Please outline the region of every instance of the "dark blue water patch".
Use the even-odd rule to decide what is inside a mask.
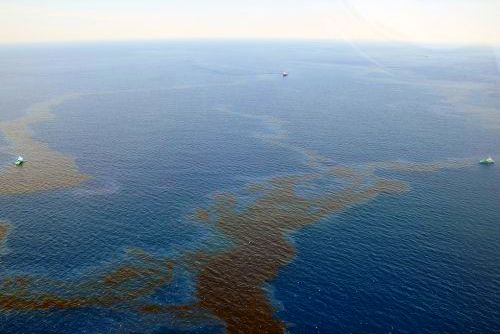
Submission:
[[[497,262],[499,251],[496,241],[500,235],[500,216],[494,205],[498,201],[494,197],[498,184],[497,172],[479,168],[462,171],[451,171],[410,176],[412,191],[401,197],[382,196],[369,204],[351,209],[318,225],[310,227],[294,235],[299,255],[294,262],[282,271],[275,283],[276,289],[275,296],[285,307],[277,314],[290,323],[290,333],[315,332],[370,332],[374,333],[391,332],[410,333],[416,330],[420,332],[496,332],[499,328],[499,284],[500,267]],[[462,198],[465,191],[483,204],[473,208]]]

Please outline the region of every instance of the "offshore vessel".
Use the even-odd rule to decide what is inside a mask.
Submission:
[[[21,156],[19,156],[15,163],[16,166],[20,166],[23,165],[24,162],[24,158]]]
[[[495,163],[495,162],[490,155],[489,157],[481,160],[480,161],[479,163],[483,165],[491,165]]]

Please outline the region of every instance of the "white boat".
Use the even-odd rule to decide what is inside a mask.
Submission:
[[[289,75],[288,72],[282,72],[282,76],[285,77],[287,77]]]
[[[19,156],[15,163],[16,166],[21,166],[24,162],[24,158],[21,156]]]
[[[488,157],[488,158],[480,160],[480,164],[487,165],[491,165],[495,163],[495,162],[491,156]]]

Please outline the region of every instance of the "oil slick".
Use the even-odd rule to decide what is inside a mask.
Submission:
[[[1,263],[1,256],[3,256],[7,253],[6,246],[6,242],[8,237],[9,231],[10,233],[11,228],[10,224],[0,219],[0,265]]]
[[[136,249],[131,249],[127,260],[120,264],[115,268],[89,279],[85,279],[81,281],[69,282],[47,278],[24,275],[3,277],[0,281],[0,308],[4,310],[37,311],[56,309],[74,309],[86,307],[101,307],[110,308],[125,304],[151,294],[160,287],[168,283],[172,276],[173,264],[168,258],[154,257],[144,251]]]
[[[10,225],[7,223],[0,220],[0,243],[3,243],[5,240],[9,231]]]
[[[193,211],[193,218],[217,231],[219,236],[228,240],[228,246],[221,249],[206,248],[171,259],[137,250],[130,250],[131,259],[93,278],[77,282],[69,282],[27,275],[3,277],[0,281],[0,309],[30,311],[57,309],[73,309],[88,307],[126,309],[137,314],[158,319],[172,316],[181,321],[198,321],[218,319],[225,325],[228,333],[285,333],[287,324],[275,317],[273,306],[265,291],[265,285],[274,279],[282,268],[292,261],[296,251],[287,236],[292,232],[348,209],[353,206],[363,204],[381,195],[395,196],[409,190],[407,183],[398,180],[382,178],[374,174],[375,169],[384,169],[413,172],[432,172],[440,169],[439,164],[413,164],[408,168],[402,163],[379,163],[362,169],[343,166],[325,168],[306,174],[275,177],[258,184],[250,185],[246,196],[239,197],[230,193],[217,194],[210,205]],[[156,291],[170,283],[175,265],[187,268],[196,276],[195,303],[186,305],[170,305],[163,303],[153,303],[150,298]],[[325,190],[324,182],[341,181],[342,188],[334,191]],[[248,193],[253,195],[254,199],[248,203]],[[313,192],[303,192],[304,187]],[[445,164],[442,168],[452,167]]]
[[[446,168],[464,168],[472,165],[468,160],[459,163],[455,161],[422,164],[398,162],[379,162],[356,167],[340,166],[314,152],[286,143],[287,133],[279,120],[265,116],[237,115],[241,117],[252,118],[264,124],[266,132],[256,134],[260,140],[300,154],[310,168],[311,173],[275,177],[249,187],[248,191],[252,197],[223,193],[214,197],[211,205],[194,211],[194,219],[211,227],[220,237],[228,240],[227,247],[220,249],[206,248],[171,259],[136,249],[129,250],[127,259],[110,269],[72,281],[27,275],[4,275],[0,280],[0,310],[37,311],[56,309],[74,309],[86,307],[127,309],[138,314],[161,318],[167,313],[188,321],[214,316],[225,324],[228,333],[284,333],[287,325],[275,316],[273,306],[265,291],[265,285],[274,279],[282,268],[292,261],[296,252],[287,235],[350,208],[370,201],[381,195],[395,196],[410,190],[406,182],[379,176],[385,171],[406,172],[434,172]],[[22,169],[10,169],[0,172],[0,194],[16,194],[76,186],[88,177],[78,172],[74,160],[50,149],[47,145],[37,142],[31,136],[29,126],[53,118],[50,110],[75,95],[35,105],[29,114],[21,119],[0,123],[0,129],[12,144],[12,149],[29,156],[30,164]],[[187,305],[172,305],[151,302],[150,296],[171,282],[175,264],[187,268],[196,275],[195,302]],[[9,229],[9,224],[0,224],[0,242],[5,242]],[[333,190],[326,189],[323,184],[338,183],[340,188]],[[304,187],[312,191],[304,192]]]
[[[205,313],[213,315],[224,322],[229,333],[283,333],[286,325],[274,316],[274,310],[263,289],[264,285],[275,277],[280,269],[292,260],[296,250],[286,237],[289,233],[353,206],[370,200],[381,194],[397,194],[408,190],[404,182],[378,178],[371,175],[362,175],[348,168],[335,168],[327,172],[274,178],[252,187],[256,200],[241,208],[237,196],[230,194],[218,194],[210,207],[197,209],[195,216],[199,221],[211,225],[230,241],[230,246],[219,251],[209,249],[186,255],[176,261],[185,263],[197,274],[196,305],[166,305],[141,302],[142,298],[151,295],[159,288],[169,283],[174,263],[168,259],[137,251],[132,254],[135,259],[131,264],[124,264],[89,281],[77,283],[62,282],[48,278],[42,279],[28,276],[4,277],[0,284],[0,308],[14,310],[71,309],[85,307],[103,307],[110,308],[124,305],[140,313],[159,316],[164,312],[185,318]],[[347,185],[338,192],[323,192],[317,183],[329,178],[343,178]],[[301,186],[317,187],[316,195],[310,196],[301,195],[298,190]]]
[[[79,172],[74,159],[59,152],[52,150],[47,144],[37,141],[32,137],[31,126],[54,119],[54,115],[51,110],[68,100],[76,98],[81,95],[71,94],[33,105],[25,116],[15,120],[0,122],[0,132],[10,144],[6,151],[21,153],[29,159],[29,163],[22,168],[8,167],[0,171],[0,195],[9,195],[29,193],[76,186],[87,180],[88,176]]]
[[[274,310],[264,291],[264,285],[276,277],[280,269],[291,261],[295,255],[295,249],[287,238],[288,234],[355,205],[368,201],[383,193],[394,194],[405,192],[408,188],[404,182],[379,179],[372,183],[361,185],[355,182],[339,192],[322,194],[310,197],[301,196],[296,190],[301,186],[313,183],[328,176],[320,174],[311,174],[294,177],[276,178],[267,183],[256,200],[240,210],[238,199],[230,194],[218,195],[206,212],[198,211],[198,218],[219,230],[232,242],[231,246],[218,254],[199,254],[197,258],[198,282],[196,294],[198,303],[192,307],[210,311],[225,322],[228,333],[284,333],[286,324],[274,317]]]

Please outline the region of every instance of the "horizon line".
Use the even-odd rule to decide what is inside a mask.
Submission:
[[[370,45],[381,45],[385,44],[400,45],[408,45],[434,47],[492,48],[500,48],[500,43],[473,42],[469,41],[459,42],[449,42],[402,40],[397,39],[391,40],[358,39],[356,38],[350,39],[318,37],[319,38],[295,37],[167,37],[163,38],[132,38],[94,39],[60,40],[56,39],[52,40],[32,41],[28,40],[14,41],[0,41],[0,46],[17,46],[71,44],[75,45],[80,44],[112,44],[131,43],[170,42],[269,42],[314,42],[346,44],[355,43]]]

